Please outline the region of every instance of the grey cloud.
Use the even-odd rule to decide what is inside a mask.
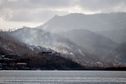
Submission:
[[[29,22],[36,21],[43,21],[53,15],[54,15],[52,11],[42,11],[28,10],[15,10],[13,14],[13,17],[12,17],[7,20],[14,21],[31,21]]]
[[[97,10],[108,9],[119,6],[126,5],[126,0],[0,0],[0,4],[1,2],[5,9],[6,8],[10,8],[15,9],[13,8],[17,9],[21,8],[25,9],[32,8],[30,9],[37,8],[54,8],[67,7],[76,5],[83,6],[81,7],[86,8],[90,10]]]
[[[15,21],[44,21],[52,17],[56,14],[60,14],[66,12],[67,14],[67,8],[71,7],[73,7],[77,5],[81,7],[83,10],[84,12],[85,10],[85,9],[93,12],[95,11],[108,12],[106,13],[111,12],[126,12],[126,0],[0,0],[0,17],[6,19],[6,20]],[[60,8],[66,8],[64,11],[58,11],[55,9],[59,9],[60,10]]]
[[[48,20],[54,16],[54,15],[59,14],[62,12],[58,13],[60,12],[53,10],[31,10],[33,9],[29,10],[28,9],[22,10],[24,9],[20,10],[15,10],[14,9],[13,16],[7,20],[12,21],[22,21],[26,22],[24,21],[30,22],[34,21],[38,22],[42,22]]]
[[[6,5],[3,7],[12,8],[18,8],[16,9],[21,8],[28,8],[26,9],[35,8],[51,8],[49,7],[53,8],[60,7],[72,6],[74,2],[74,0],[13,0],[15,1],[11,0],[6,0]]]
[[[81,7],[84,8],[88,9],[89,10],[96,11],[109,12],[125,12],[126,10],[126,0],[78,0],[78,5],[79,3]]]
[[[34,0],[30,0],[31,3],[42,6],[48,7],[52,6],[50,7],[63,7],[72,5],[74,0],[36,0],[38,1]]]
[[[55,10],[57,8],[61,8],[68,7],[72,5],[74,0],[0,0],[0,17],[4,18],[5,20],[16,21],[43,21],[48,19],[49,18],[50,18],[56,14],[57,14],[60,12]],[[39,8],[39,12],[38,10]]]

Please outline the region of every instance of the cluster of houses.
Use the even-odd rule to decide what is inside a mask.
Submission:
[[[25,70],[29,69],[28,64],[29,60],[27,59],[23,59],[19,57],[16,56],[18,55],[0,55],[0,69],[3,70],[18,70],[22,69],[20,70]]]

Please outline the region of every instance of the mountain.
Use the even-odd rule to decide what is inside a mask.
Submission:
[[[115,13],[101,14],[87,15],[76,13],[72,13],[74,14],[71,14],[63,16],[56,16],[54,17],[43,25],[39,27],[49,31],[54,32],[67,31],[75,29],[86,29],[92,31],[96,31],[94,32],[99,31],[107,30],[116,29],[121,29],[125,28],[126,24],[126,13]]]
[[[20,55],[24,55],[32,51],[27,47],[27,45],[19,41],[11,36],[6,32],[0,32],[0,51],[1,49],[3,53],[5,50],[6,54],[13,54]]]
[[[14,38],[10,35],[10,31],[9,33],[7,32],[0,32],[0,69],[7,70],[31,70],[35,69],[36,71],[36,69],[47,70],[79,70],[84,69],[84,67],[77,63],[72,61],[72,60],[67,59],[62,57],[61,54],[54,51],[50,49],[51,50],[44,49],[46,48],[41,48],[41,49],[36,47],[30,46]],[[39,52],[36,52],[36,50],[39,50]]]
[[[77,45],[73,43],[69,40],[59,35],[44,31],[41,29],[33,28],[35,29],[27,28],[21,28],[23,29],[19,29],[15,31],[11,32],[11,35],[15,38],[21,41],[22,42],[23,42],[29,45],[39,46],[47,48],[49,48],[56,51],[64,54],[68,54],[73,51],[78,51],[79,47],[78,45],[77,47]],[[19,36],[21,37],[18,37]],[[74,50],[75,49],[77,50]],[[69,51],[70,50],[72,51]]]
[[[85,52],[81,50],[81,47],[69,41],[64,41],[65,38],[63,39],[62,37],[62,42],[68,42],[68,43],[63,43],[66,44],[69,48],[65,48],[65,49],[63,48],[65,50],[70,53],[69,54],[61,52],[46,47],[31,45],[30,44],[23,42],[23,40],[19,40],[19,36],[20,36],[21,39],[21,35],[19,35],[17,33],[19,30],[13,31],[13,32],[0,32],[0,69],[4,69],[4,70],[25,70],[28,69],[28,70],[36,70],[36,69],[40,69],[40,70],[85,70],[85,69],[110,69],[112,67],[112,70],[113,68],[116,68],[121,65],[118,64],[119,63],[114,61],[115,60],[115,58],[112,59],[111,61],[109,60],[108,62],[107,59],[105,59],[106,61],[103,61],[97,58],[95,55],[93,55],[85,51]],[[26,31],[26,30],[29,30],[29,29],[25,28],[25,31],[28,33],[26,35],[28,34],[29,31]],[[33,30],[31,28],[32,32],[34,31],[35,32],[34,29]],[[24,29],[20,29],[20,31],[24,30]],[[37,32],[39,36],[41,34]],[[21,33],[23,36],[25,33]],[[41,32],[38,28],[37,30]],[[18,35],[18,36],[15,36],[15,35]],[[68,44],[70,44],[70,46]],[[71,48],[73,48],[72,50]],[[35,33],[33,34],[34,35]],[[44,31],[42,30],[44,32]],[[32,37],[32,35],[31,36]]]
[[[126,28],[121,29],[120,28],[116,29],[115,29],[103,31],[96,32],[106,37],[111,39],[117,43],[122,43],[126,42],[126,38],[125,40],[126,34]],[[125,26],[124,25],[124,27],[125,27]]]
[[[35,49],[36,50],[40,49],[41,50],[50,52],[50,49],[52,53],[53,53],[57,52],[56,53],[60,54],[59,57],[73,61],[75,63],[79,64],[85,68],[83,69],[104,69],[106,68],[118,66],[118,62],[114,59],[117,59],[113,56],[109,57],[111,55],[104,57],[106,56],[99,56],[92,54],[93,53],[89,50],[86,50],[84,47],[80,46],[66,38],[58,34],[56,34],[49,32],[43,30],[38,28],[21,28],[23,29],[19,29],[15,31],[10,32],[11,36],[12,36],[20,41],[25,43],[26,44],[30,46],[33,46],[38,49]],[[111,45],[111,41],[108,40],[108,41],[105,40],[105,42],[108,42],[104,47],[106,47],[106,45],[110,42]],[[107,52],[108,53],[107,50],[109,47],[111,47],[109,48],[113,47],[113,45],[111,46],[107,47],[107,48],[105,52],[103,53]],[[104,39],[100,39],[104,41]],[[92,40],[94,40],[93,38],[95,37],[93,37]],[[79,32],[78,36],[80,34]],[[98,43],[97,40],[96,43]],[[103,49],[100,47],[99,47],[99,48]],[[108,50],[108,51],[111,50],[111,49]],[[52,55],[55,56],[55,55],[56,54]],[[91,33],[92,35],[92,32]]]
[[[64,32],[59,34],[69,39],[73,42],[84,48],[91,53],[95,54],[95,55],[99,57],[97,58],[104,60],[105,58],[105,57],[109,56],[109,55],[113,50],[114,49],[116,48],[117,44],[113,41],[112,40],[101,35],[94,32],[89,31],[84,29],[74,29],[76,30],[72,30],[67,32]]]
[[[32,67],[32,69],[58,69],[69,70],[74,69],[72,70],[83,69],[101,69],[117,67],[124,66],[125,68],[125,63],[124,63],[119,60],[122,60],[123,56],[122,57],[122,52],[118,51],[118,49],[121,49],[118,44],[118,43],[114,42],[115,40],[110,37],[111,35],[106,36],[103,34],[98,32],[106,31],[117,30],[120,28],[120,30],[125,29],[125,20],[126,14],[124,13],[116,13],[104,14],[86,15],[80,14],[74,13],[76,14],[71,14],[63,16],[56,16],[54,17],[43,25],[35,28],[31,28],[25,27],[11,32],[7,32],[8,36],[7,35],[7,39],[10,38],[9,42],[10,41],[12,43],[8,43],[8,40],[6,42],[2,41],[1,40],[1,44],[0,51],[3,52],[1,56],[2,57],[3,53],[6,57],[6,53],[10,55],[11,55],[11,53],[17,56],[17,58],[24,57],[22,58],[28,59],[28,63],[27,61],[28,66]],[[3,59],[8,59],[8,56]],[[13,43],[13,39],[14,41],[16,43]],[[113,36],[115,36],[114,34],[113,32]],[[6,48],[7,45],[7,50]]]
[[[113,13],[101,14],[87,15],[76,13],[72,13],[74,14],[70,14],[63,16],[57,16],[57,15],[48,21],[43,25],[42,25],[38,27],[46,30],[46,31],[55,32],[53,33],[67,32],[72,30],[79,29],[85,30],[85,29],[96,33],[99,34],[103,35],[103,36],[112,40],[116,42],[117,43],[122,43],[126,41],[125,39],[126,33],[125,35],[126,27],[125,29],[126,25],[126,13]]]
[[[83,49],[79,46],[67,39],[63,37],[62,37],[59,35],[44,31],[41,29],[33,28],[35,29],[27,28],[21,28],[23,29],[19,29],[15,31],[11,32],[11,35],[15,38],[31,46],[35,46],[39,48],[39,46],[42,47],[49,49],[51,49],[57,52],[62,54],[61,56],[67,59],[69,59],[80,64],[84,66],[96,66],[95,64],[98,60],[98,58],[93,57],[93,55],[89,53],[83,48]]]
[[[112,61],[112,60],[116,59],[116,56],[111,56],[111,52],[116,53],[115,49],[119,44],[119,42],[118,41],[120,41],[124,42],[125,40],[125,32],[123,29],[125,29],[126,23],[126,13],[115,13],[101,14],[87,15],[76,13],[72,13],[74,14],[70,14],[63,16],[57,16],[57,15],[45,23],[45,24],[38,27],[36,28],[43,29],[46,31],[52,32],[58,34],[59,34],[64,37],[68,39],[79,46],[80,46],[85,49],[90,53],[96,56],[93,56],[103,60],[107,60],[108,59]],[[122,31],[123,30],[123,33],[121,33]],[[108,32],[103,32],[106,31]],[[109,32],[111,33],[106,33]],[[112,31],[113,30],[115,31]]]
[[[121,64],[126,64],[126,42],[119,44],[116,49],[115,48],[116,53],[111,53],[116,56],[116,57],[120,63]]]

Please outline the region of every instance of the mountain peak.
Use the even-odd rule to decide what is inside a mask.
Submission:
[[[79,13],[73,13],[69,14],[64,16],[85,16],[85,14]]]

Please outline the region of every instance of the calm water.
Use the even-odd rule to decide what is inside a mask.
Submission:
[[[126,84],[126,71],[0,71],[0,84]]]

